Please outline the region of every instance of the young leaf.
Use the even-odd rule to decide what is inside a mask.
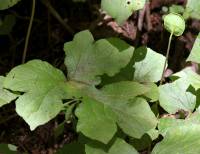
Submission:
[[[92,139],[100,141],[106,144],[109,142],[116,132],[117,131],[117,127],[115,123],[115,119],[114,114],[110,108],[99,102],[93,99],[84,97],[86,98],[83,98],[83,103],[79,105],[79,106],[76,110],[76,115],[79,119],[78,120],[77,129],[78,133],[79,131],[83,133],[86,136]]]
[[[0,107],[1,107],[6,104],[10,103],[10,102],[18,97],[18,95],[10,92],[11,91],[9,91],[5,89],[3,89],[3,83],[5,79],[5,77],[1,76],[0,77]]]
[[[1,0],[0,3],[0,10],[8,9],[9,8],[13,6],[19,2],[21,0]]]
[[[187,124],[189,125],[179,126],[175,127],[166,133],[163,140],[155,146],[152,152],[152,154],[176,154],[174,153],[181,154],[196,154],[200,153],[200,147],[199,149],[200,141],[200,125],[194,124]]]
[[[68,69],[69,77],[70,80],[73,80],[81,82],[88,84],[94,84],[96,85],[100,83],[100,75],[106,74],[110,76],[112,76],[119,72],[121,68],[125,67],[128,63],[133,53],[134,48],[130,46],[122,51],[120,53],[119,50],[114,45],[107,40],[106,39],[102,39],[95,42],[90,32],[86,30],[79,33],[75,35],[74,40],[65,44],[64,48],[66,55],[65,63]]]
[[[198,0],[187,0],[186,8],[185,13],[184,13],[186,17],[188,16],[192,18],[200,19],[200,1]]]
[[[135,60],[135,65],[133,66],[135,70],[134,76],[134,80],[136,81],[143,82],[156,82],[160,80],[162,75],[163,67],[164,67],[165,57],[160,54],[157,53],[149,48],[141,47],[135,50],[137,51],[134,52]]]
[[[16,111],[29,125],[31,130],[34,130],[38,126],[44,124],[53,118],[63,109],[63,105],[62,101],[66,96],[62,87],[66,79],[63,73],[46,62],[38,60],[33,60],[25,64],[20,65],[11,70],[5,79],[4,83],[4,87],[11,90],[15,91],[26,92],[16,100]]]
[[[181,36],[183,33],[185,29],[185,22],[184,18],[180,15],[175,13],[170,13],[164,16],[164,26],[167,31],[176,36]]]
[[[200,33],[199,33],[194,44],[190,54],[187,60],[188,61],[197,62],[195,63],[200,63]]]
[[[159,87],[160,96],[159,99],[161,107],[169,113],[175,113],[179,110],[183,110],[191,112],[194,110],[196,102],[196,98],[192,93],[188,92],[187,91],[187,90],[189,86],[188,82],[183,78],[180,78],[172,83],[168,83]]]
[[[85,148],[86,154],[138,154],[138,152],[130,145],[121,139],[117,138],[119,139],[116,139],[116,140],[111,147],[108,152],[106,152],[103,150],[95,146],[91,146],[86,144]]]
[[[145,4],[146,0],[102,0],[101,3],[101,8],[104,10],[117,21],[118,24],[122,24],[133,12],[143,8]]]

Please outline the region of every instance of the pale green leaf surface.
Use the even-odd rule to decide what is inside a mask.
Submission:
[[[65,63],[68,69],[69,77],[70,80],[73,80],[81,82],[88,84],[99,84],[101,80],[99,76],[105,74],[109,76],[113,76],[120,71],[121,68],[125,67],[128,63],[133,53],[134,48],[130,46],[122,51],[119,51],[117,47],[116,47],[106,39],[102,39],[95,42],[90,32],[86,30],[79,33],[75,35],[73,41],[66,43],[65,42],[64,49],[66,54]]]
[[[117,83],[107,85],[101,89],[102,94],[99,97],[96,93],[95,97],[102,102],[110,106],[110,108],[114,111],[118,118],[117,117],[117,122],[120,127],[121,127],[123,131],[133,137],[139,138],[145,133],[151,129],[155,128],[156,124],[157,124],[157,120],[155,116],[151,110],[148,104],[145,99],[139,98],[135,98],[136,96],[145,94],[148,90],[149,92],[149,87],[135,82],[128,81],[125,81]]]
[[[190,16],[189,17],[193,18],[200,19],[200,1],[198,0],[187,0],[186,8],[185,13],[186,13]]]
[[[198,90],[200,87],[200,78],[199,74],[198,74],[195,72],[189,67],[187,68],[186,68],[177,73],[173,74],[172,78],[173,80],[173,77],[178,77],[184,79],[185,81],[186,82],[191,85],[196,89],[194,90]]]
[[[150,102],[154,102],[158,100],[159,98],[159,91],[157,85],[154,83],[148,82],[150,83],[144,83],[143,85],[148,89],[150,90],[148,91],[144,94],[143,95],[151,100],[150,101]]]
[[[97,148],[99,147],[93,147],[89,145],[87,145],[85,146],[86,154],[138,154],[138,152],[130,145],[123,140],[118,138],[117,140],[116,138],[116,140],[111,147],[108,152],[102,151],[104,150]]]
[[[196,39],[190,54],[187,60],[188,61],[197,62],[195,63],[200,63],[200,33],[199,33]],[[198,1],[200,5],[200,1],[198,0]],[[200,10],[199,11],[200,13]]]
[[[19,96],[16,94],[12,93],[9,91],[5,89],[3,89],[3,83],[5,79],[5,77],[1,76],[0,77],[0,107],[11,102],[13,100],[17,98]]]
[[[19,2],[21,0],[0,0],[0,10],[8,9],[8,8],[13,6]]]
[[[160,80],[162,75],[163,67],[164,67],[165,57],[162,55],[158,53],[157,53],[149,48],[145,49],[147,48],[141,47],[143,48],[139,48],[134,52],[138,52],[138,56],[141,56],[145,58],[139,61],[136,61],[134,66],[133,66],[135,70],[134,75],[134,79],[135,81],[144,82],[156,82]]]
[[[188,111],[190,112],[194,110],[196,102],[196,96],[189,92],[187,92],[187,90],[189,86],[188,82],[183,78],[181,78],[171,83],[168,83],[159,87],[159,91],[160,95],[159,100],[161,107],[169,113],[175,113],[179,110],[183,110]]]
[[[63,106],[62,100],[66,97],[64,91],[62,87],[65,81],[65,77],[63,73],[46,62],[38,60],[33,60],[25,64],[16,67],[9,73],[5,79],[4,83],[4,87],[11,90],[15,91],[26,92],[16,100],[16,111],[29,125],[31,130],[34,130],[38,126],[44,124],[53,118],[62,110]]]
[[[124,104],[113,104],[113,109],[118,117],[117,122],[120,128],[127,134],[131,136],[136,138],[140,138],[143,134],[147,132],[151,129],[155,128],[157,124],[157,120],[155,116],[151,110],[148,104],[145,99],[140,98],[136,98]]]
[[[157,124],[157,120],[155,116],[151,110],[148,104],[145,99],[139,98],[135,98],[136,96],[144,94],[148,89],[148,86],[145,90],[145,86],[141,84],[133,82],[127,81],[123,81],[125,82],[116,83],[105,86],[103,89],[99,90],[89,87],[90,88],[79,87],[81,92],[83,97],[88,97],[92,98],[102,104],[101,106],[106,106],[110,108],[115,114],[114,114],[110,115],[111,119],[114,115],[117,116],[112,120],[116,123],[121,127],[123,131],[131,136],[138,138],[140,138],[143,134],[147,132],[151,129],[155,128]],[[80,105],[79,108],[81,109],[83,106]],[[89,119],[83,118],[86,119],[86,124]],[[94,114],[90,115],[92,121],[92,115]],[[85,114],[89,114],[87,111]],[[98,126],[97,122],[95,126]],[[88,125],[84,125],[88,127],[90,126]],[[83,121],[81,122],[84,123]]]
[[[86,98],[83,98],[83,103],[79,105],[79,106],[76,110],[76,115],[78,118],[77,131],[80,132],[81,132],[86,136],[95,140],[101,141],[102,142],[106,144],[109,142],[116,132],[117,131],[117,127],[114,119],[115,119],[114,113],[112,113],[112,110],[103,104],[93,99],[84,97]]]
[[[200,125],[200,114],[197,112],[195,112],[185,119],[177,119],[170,117],[166,117],[159,119],[158,127],[159,131],[159,133],[163,135],[164,137],[166,134],[166,132],[171,131],[169,130],[173,129],[178,126],[190,125],[191,124],[196,124]]]
[[[116,20],[118,24],[123,24],[124,21],[128,19],[128,18],[133,12],[143,8],[145,4],[146,0],[102,0],[101,3],[101,8],[105,11]]]
[[[121,139],[116,139],[116,140],[112,146],[109,150],[109,154],[139,154],[134,148],[123,140]]]
[[[199,149],[200,141],[200,125],[194,124],[188,124],[190,125],[179,126],[175,127],[169,131],[167,131],[166,136],[165,134],[164,139],[155,146],[152,152],[152,154],[196,154],[200,153],[200,147]]]

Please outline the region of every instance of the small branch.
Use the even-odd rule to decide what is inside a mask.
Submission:
[[[24,63],[26,59],[26,57],[29,41],[31,31],[34,18],[35,12],[35,6],[36,0],[32,0],[32,9],[30,21],[27,33],[25,43],[25,45],[22,58],[22,63]]]
[[[42,3],[47,7],[50,12],[60,23],[71,35],[74,35],[75,32],[74,31],[70,26],[66,24],[66,23],[59,14],[53,7],[49,1],[50,0],[41,0]]]
[[[160,85],[162,85],[164,78],[165,70],[166,68],[169,55],[170,48],[173,34],[173,31],[170,35],[168,45],[166,56],[166,57],[163,70],[162,75],[160,82]]]

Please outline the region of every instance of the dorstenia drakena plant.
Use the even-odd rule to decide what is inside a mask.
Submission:
[[[81,154],[138,154],[146,149],[153,154],[200,154],[200,109],[199,105],[200,87],[200,76],[190,68],[186,68],[170,76],[170,83],[164,83],[164,74],[166,70],[172,36],[181,36],[185,29],[185,22],[181,15],[173,13],[164,16],[164,27],[171,34],[169,40],[167,53],[166,57],[158,53],[147,47],[140,47],[136,49],[119,38],[112,38],[102,39],[95,41],[91,33],[87,30],[79,32],[74,36],[73,40],[64,44],[65,58],[64,63],[67,69],[67,73],[64,73],[47,62],[40,60],[32,60],[24,64],[14,67],[5,77],[0,75],[0,107],[12,102],[15,103],[17,113],[29,126],[32,131],[52,120],[60,113],[65,113],[65,119],[60,126],[67,122],[72,122],[78,135],[77,140],[64,146],[58,153]],[[146,0],[102,0],[101,7],[121,25],[134,11],[144,8]],[[198,35],[190,55],[187,60],[200,64],[200,40]],[[4,4],[0,4],[0,9],[4,9],[15,4],[18,1],[4,1]],[[159,116],[160,110],[171,116]]]

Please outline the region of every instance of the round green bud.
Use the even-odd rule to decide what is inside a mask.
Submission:
[[[165,29],[171,33],[173,33],[173,35],[177,36],[181,36],[183,33],[185,29],[185,21],[183,17],[181,15],[173,13],[171,13],[169,14],[164,16],[164,25]]]

